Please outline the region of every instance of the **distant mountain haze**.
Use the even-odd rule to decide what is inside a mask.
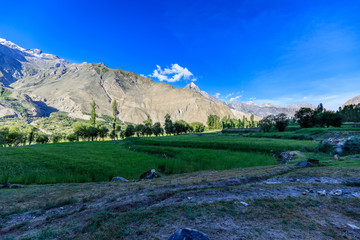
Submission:
[[[350,105],[355,105],[360,104],[360,95],[358,96],[353,97],[355,98],[349,99],[349,100],[345,102],[343,106]]]
[[[269,103],[265,103],[259,106],[255,103],[250,101],[244,103],[239,101],[229,102],[219,99],[209,94],[204,91],[201,91],[199,87],[192,82],[183,88],[199,93],[210,100],[214,102],[221,103],[228,106],[230,108],[244,113],[250,115],[252,114],[256,116],[263,117],[270,115],[276,115],[281,113],[285,113],[289,118],[293,117],[296,111],[303,107],[307,107],[313,109],[317,107],[308,103],[304,103],[296,104],[285,106],[279,106]]]
[[[189,89],[179,89],[165,83],[156,83],[149,78],[142,77],[134,73],[118,69],[110,69],[102,63],[84,63],[80,64],[70,63],[51,54],[47,54],[37,49],[24,49],[9,41],[0,38],[0,83],[1,87],[0,102],[0,117],[46,116],[53,111],[62,111],[67,112],[73,117],[86,118],[91,109],[90,104],[93,99],[96,103],[96,111],[98,115],[112,115],[112,103],[115,99],[118,103],[119,117],[124,122],[141,123],[149,117],[156,121],[163,122],[165,114],[169,113],[174,121],[182,119],[188,122],[198,121],[206,124],[208,115],[213,114],[223,117],[240,118],[245,115],[248,119],[250,115],[229,107],[220,101],[210,100],[211,96],[207,97],[200,93]]]

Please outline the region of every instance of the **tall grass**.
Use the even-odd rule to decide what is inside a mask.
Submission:
[[[167,158],[163,163],[159,165],[159,169],[166,173],[177,173],[190,172],[202,170],[222,170],[236,168],[241,168],[258,166],[277,165],[276,159],[268,154],[251,152],[238,152],[226,150],[200,149],[192,148],[170,147],[163,147],[142,145],[138,145],[134,147],[137,151],[139,151]]]
[[[135,178],[137,180],[142,173],[151,169],[160,169],[168,174],[189,172],[203,170],[220,170],[234,168],[269,165],[276,164],[275,160],[267,154],[255,153],[233,152],[225,150],[217,150],[169,147],[137,146],[128,148],[123,141],[106,141],[104,142],[88,142],[68,143],[48,144],[22,147],[4,148],[0,148],[0,182],[23,183],[27,184],[34,183],[91,182],[104,181],[108,181],[115,176],[121,176],[130,179]],[[163,154],[165,154],[171,158],[165,158]]]
[[[306,146],[311,149],[314,149],[318,142],[306,140],[302,141],[296,140],[261,138],[247,138],[229,135],[225,136],[214,134],[190,134],[188,135],[171,136],[147,138],[131,138],[127,140],[128,144],[142,145],[165,146],[173,147],[196,148],[216,149],[236,151],[243,151],[264,152],[269,153],[271,150],[276,151],[285,151],[298,150],[302,147]]]

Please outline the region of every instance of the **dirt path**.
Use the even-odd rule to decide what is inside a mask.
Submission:
[[[358,186],[346,186],[342,182],[360,182],[360,176],[339,177],[335,176],[324,176],[320,177],[306,176],[295,179],[284,175],[299,170],[292,167],[281,167],[262,172],[250,173],[250,176],[242,176],[244,172],[229,171],[217,172],[205,172],[198,174],[178,175],[179,179],[171,179],[177,176],[141,182],[127,183],[103,183],[84,185],[68,185],[62,189],[57,185],[15,190],[29,194],[36,194],[48,204],[44,205],[40,201],[30,204],[19,212],[3,214],[0,223],[0,236],[12,236],[16,238],[31,236],[41,233],[48,229],[55,229],[59,239],[71,237],[84,238],[83,234],[90,234],[85,226],[91,226],[97,213],[108,213],[112,216],[121,216],[126,213],[139,214],[146,212],[157,212],[161,209],[179,209],[188,208],[193,209],[189,215],[196,211],[196,205],[201,209],[211,206],[219,206],[224,205],[226,210],[229,203],[233,204],[239,213],[243,211],[260,211],[262,206],[254,206],[259,201],[263,201],[266,207],[269,201],[274,203],[278,201],[283,202],[301,201],[329,202],[329,207],[336,201],[349,201],[360,209],[360,199],[356,198],[353,194],[360,191]],[[251,236],[255,238],[280,239],[301,239],[301,234],[309,236],[304,230],[295,229],[295,235],[286,231],[282,232],[281,228],[271,229],[272,225],[266,224],[260,218],[259,221],[251,220],[254,226],[263,222],[269,231],[266,235],[252,231]],[[345,226],[348,222],[360,227],[360,215],[355,215],[350,219],[345,212],[351,212],[354,207],[353,205],[348,209],[344,209],[345,213],[331,212],[331,207],[323,209],[330,212],[325,215],[338,214],[337,226]],[[23,205],[28,201],[24,195],[14,195],[8,207]],[[212,233],[213,239],[252,239],[250,238],[235,238],[236,234],[224,230],[229,238],[220,238],[218,233]],[[226,223],[225,219],[232,215],[226,214],[214,223],[214,229],[222,227],[221,222]],[[350,237],[360,238],[360,231],[346,227]],[[168,234],[167,229],[158,228],[157,239],[167,239],[164,234]],[[196,223],[196,218],[189,217],[193,225],[202,227],[211,231],[203,221]],[[59,193],[55,191],[69,191],[66,199],[59,201]],[[344,194],[338,196],[329,194],[332,190],[341,189]],[[312,222],[317,222],[318,216],[308,212]],[[118,239],[156,239],[151,237],[138,238],[130,237]],[[319,229],[328,228],[329,223],[319,224]],[[68,222],[72,222],[81,229],[68,227]],[[324,233],[313,231],[314,236],[324,237]],[[138,219],[126,223],[131,229]],[[176,224],[171,228],[181,228],[183,221]],[[327,194],[322,196],[316,192],[325,190]],[[338,234],[329,233],[331,238],[337,238]],[[210,215],[205,214],[206,222],[214,213]],[[233,218],[230,225],[235,229]],[[108,239],[104,232],[101,238]],[[5,211],[7,206],[3,205],[1,209]],[[279,213],[288,209],[278,209]],[[107,219],[101,224],[109,224]],[[242,202],[249,203],[245,207]],[[286,222],[286,217],[281,221]],[[307,238],[311,239],[322,239],[320,238]],[[4,205],[6,200],[11,198],[5,198]]]

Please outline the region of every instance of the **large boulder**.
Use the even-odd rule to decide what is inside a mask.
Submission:
[[[159,177],[156,173],[156,170],[154,169],[152,169],[142,174],[140,177],[141,180],[148,179],[158,178]]]
[[[312,164],[310,162],[306,161],[303,161],[295,163],[295,166],[306,167],[310,167]]]
[[[170,236],[168,240],[210,240],[208,236],[205,234],[195,229],[185,228],[186,229],[182,229],[176,232],[172,235]]]

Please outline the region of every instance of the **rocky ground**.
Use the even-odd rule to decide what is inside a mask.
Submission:
[[[209,171],[187,174],[174,175],[146,181],[72,184],[40,185],[31,185],[18,189],[0,189],[0,234],[0,239],[166,239],[176,230],[186,227],[195,228],[205,233],[212,239],[360,239],[360,172],[358,168],[322,167],[299,168],[283,166],[242,169],[223,171]]]

